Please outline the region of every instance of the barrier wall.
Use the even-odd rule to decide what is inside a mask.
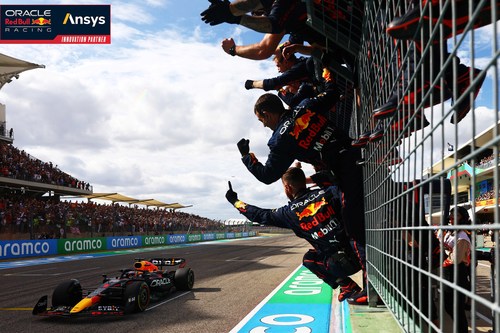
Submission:
[[[24,240],[0,241],[0,260],[55,255],[66,255],[70,254],[111,250],[116,250],[130,248],[137,248],[197,242],[227,239],[254,237],[258,233],[253,232],[225,233],[187,234],[178,234],[151,236],[129,236],[86,238],[64,239]]]

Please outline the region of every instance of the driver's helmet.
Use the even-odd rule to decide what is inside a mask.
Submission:
[[[153,272],[158,271],[158,267],[150,262],[149,261],[141,260],[143,261],[139,261],[134,264],[134,268],[143,272]]]

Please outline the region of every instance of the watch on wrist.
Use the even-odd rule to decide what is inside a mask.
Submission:
[[[231,56],[235,56],[236,54],[236,53],[235,49],[236,45],[233,45],[233,46],[229,48],[229,53]]]

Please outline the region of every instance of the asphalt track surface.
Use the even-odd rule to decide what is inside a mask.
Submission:
[[[145,312],[117,318],[46,318],[31,315],[31,311],[40,296],[49,294],[49,305],[52,291],[59,282],[76,277],[84,288],[98,287],[102,280],[102,273],[112,277],[118,275],[120,269],[131,268],[137,253],[82,260],[0,270],[0,332],[47,332],[82,333],[103,332],[112,333],[139,332],[143,333],[156,332],[183,333],[190,332],[217,333],[228,332],[234,327],[286,278],[301,262],[303,255],[309,247],[306,242],[292,235],[263,237],[225,242],[204,243],[196,246],[173,248],[140,254],[142,258],[164,257],[185,257],[188,261],[188,265],[195,272],[195,285],[191,292],[173,292],[165,300],[151,304]]]

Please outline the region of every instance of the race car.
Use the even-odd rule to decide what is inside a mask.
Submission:
[[[78,280],[73,279],[62,282],[54,290],[52,296],[52,306],[48,309],[48,295],[42,296],[33,309],[32,314],[40,316],[99,316],[112,315],[116,316],[145,311],[151,300],[159,300],[175,290],[182,290],[187,291],[192,289],[194,284],[194,273],[190,268],[186,268],[186,260],[182,258],[154,258],[149,260],[135,259],[134,268],[120,270],[121,274],[114,278],[109,278],[105,275],[102,283],[97,289],[83,289]],[[163,270],[163,266],[178,266],[178,270]]]

